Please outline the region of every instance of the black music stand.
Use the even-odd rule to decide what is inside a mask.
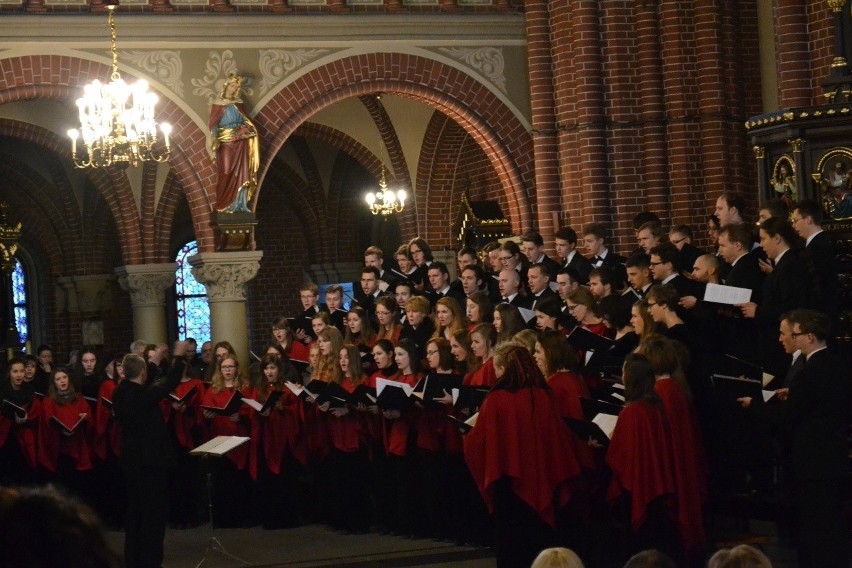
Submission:
[[[234,560],[245,566],[251,566],[249,562],[229,552],[215,535],[215,528],[213,516],[213,499],[212,495],[213,485],[213,474],[210,462],[211,457],[223,458],[228,452],[249,441],[249,437],[229,436],[219,436],[190,451],[191,455],[200,455],[206,471],[207,498],[210,526],[210,539],[204,555],[195,568],[200,568],[208,558],[211,552],[217,552]]]

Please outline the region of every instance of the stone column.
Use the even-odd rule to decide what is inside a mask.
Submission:
[[[114,275],[106,274],[63,277],[57,278],[57,285],[64,291],[65,307],[67,312],[78,315],[80,323],[80,344],[88,346],[102,345],[105,343],[103,317],[112,308],[111,284],[114,279]]]
[[[165,303],[165,290],[174,283],[177,264],[173,262],[156,264],[128,265],[116,268],[115,272],[122,288],[130,293],[133,311],[134,340],[140,339],[150,343],[158,343],[167,342],[167,329]]]
[[[245,284],[252,280],[258,273],[262,251],[241,251],[239,252],[216,252],[200,253],[187,259],[191,266],[193,277],[206,286],[211,318],[211,336],[213,343],[225,340],[231,343],[244,369],[247,369],[249,361],[249,340]]]

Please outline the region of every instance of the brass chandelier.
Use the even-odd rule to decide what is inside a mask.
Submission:
[[[72,143],[72,159],[76,168],[102,168],[117,164],[128,164],[135,167],[144,161],[163,162],[169,160],[171,126],[165,123],[159,125],[159,129],[163,136],[163,143],[158,150],[158,126],[154,116],[154,108],[158,99],[157,95],[150,92],[148,83],[142,78],[131,86],[122,80],[118,71],[114,10],[118,3],[114,0],[107,5],[111,41],[112,71],[108,85],[96,80],[84,87],[84,94],[77,102],[81,128],[68,130]],[[77,153],[77,138],[81,138],[86,153],[80,157]]]
[[[379,190],[375,192],[368,192],[365,197],[367,203],[370,208],[371,212],[375,215],[381,214],[386,216],[403,211],[407,194],[403,189],[396,191],[389,189],[386,180],[386,175],[383,158],[384,154],[384,145],[380,132],[379,134],[379,157],[381,164],[381,171],[379,183]],[[381,95],[377,95],[376,99],[380,108],[382,107],[381,99]]]

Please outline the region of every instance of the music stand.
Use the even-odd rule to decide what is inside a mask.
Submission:
[[[206,469],[206,476],[207,496],[210,526],[210,539],[204,555],[195,568],[201,568],[211,552],[218,552],[246,566],[250,566],[249,562],[227,551],[215,534],[215,527],[213,517],[213,500],[212,496],[213,484],[213,475],[211,466],[209,462],[209,457],[223,457],[230,451],[248,441],[251,438],[236,436],[218,436],[190,451],[190,455],[200,455]]]

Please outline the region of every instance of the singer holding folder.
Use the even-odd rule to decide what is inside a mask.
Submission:
[[[113,394],[113,409],[122,429],[120,461],[125,473],[128,501],[125,540],[125,565],[129,568],[146,568],[159,567],[163,561],[163,542],[168,511],[169,473],[176,464],[175,451],[160,409],[160,401],[177,386],[187,369],[185,357],[186,346],[184,342],[175,342],[172,364],[165,379],[147,385],[147,364],[139,355],[129,354],[121,362],[126,377],[116,388]]]

